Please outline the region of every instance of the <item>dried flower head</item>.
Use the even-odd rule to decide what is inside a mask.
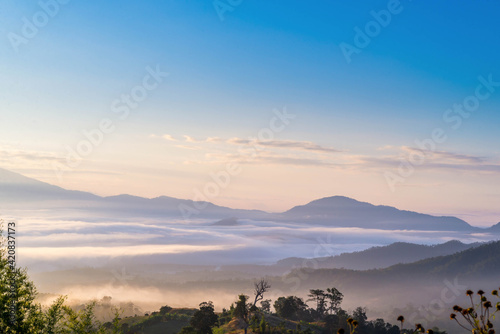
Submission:
[[[337,332],[337,334],[344,334],[345,332],[343,328],[340,328]]]
[[[482,290],[478,290],[477,294],[481,296],[484,295],[484,291]]]
[[[473,295],[473,291],[471,290],[467,290],[466,293],[467,296],[472,296]]]

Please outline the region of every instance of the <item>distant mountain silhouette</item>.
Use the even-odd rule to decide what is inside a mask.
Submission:
[[[42,202],[54,200],[95,200],[100,197],[87,192],[67,190],[47,183],[23,176],[23,175],[0,168],[0,201],[3,203],[24,203],[28,201],[40,201]]]
[[[500,222],[496,224],[487,229],[488,232],[496,233],[500,233]]]
[[[0,203],[1,207],[47,208],[52,207],[76,209],[101,213],[107,213],[111,216],[117,216],[122,215],[135,217],[140,216],[145,216],[185,218],[212,218],[219,219],[223,217],[234,217],[232,216],[259,218],[268,214],[262,211],[254,210],[239,210],[215,205],[209,202],[198,202],[170,197],[162,196],[152,199],[124,194],[115,196],[103,197],[87,192],[68,190],[12,172],[0,168]]]
[[[435,257],[407,264],[398,264],[384,269],[380,269],[363,271],[356,271],[344,269],[327,269],[309,270],[309,275],[313,280],[320,279],[326,282],[335,278],[340,279],[350,284],[362,284],[363,281],[386,285],[392,281],[397,281],[402,282],[407,281],[422,280],[426,281],[435,279],[440,280],[447,277],[458,277],[464,279],[478,279],[485,280],[492,279],[497,281],[500,274],[500,241],[495,241],[472,248],[450,255]]]
[[[466,231],[474,230],[475,228],[459,218],[453,217],[439,217],[408,211],[399,210],[393,207],[385,206],[378,206],[341,196],[334,196],[315,200],[305,205],[297,206],[287,211],[280,215],[281,219],[299,222],[319,224],[331,226],[348,227],[356,227],[380,229],[386,229],[443,230]]]
[[[361,304],[373,309],[378,309],[393,305],[404,305],[408,303],[428,305],[431,300],[440,300],[445,292],[447,297],[452,296],[452,303],[443,308],[443,312],[451,308],[454,303],[461,304],[467,302],[465,294],[466,289],[491,291],[498,288],[500,273],[500,240],[475,247],[450,255],[435,257],[407,264],[399,264],[383,269],[364,270],[360,271],[345,269],[316,269],[310,268],[296,269],[284,276],[274,277],[269,280],[272,287],[284,291],[291,289],[305,292],[312,287],[326,287],[335,286],[347,296],[351,296],[351,301],[354,305]],[[214,284],[228,284],[215,282]]]
[[[212,224],[210,225],[215,226],[235,226],[239,225],[238,220],[237,218],[231,217],[233,218],[229,218],[223,219]]]
[[[377,206],[341,196],[336,196],[319,199],[305,205],[297,206],[283,213],[269,213],[257,210],[242,210],[219,206],[209,202],[187,200],[164,196],[151,199],[128,195],[102,197],[86,192],[68,190],[20,175],[0,168],[0,202],[3,207],[23,207],[32,208],[37,206],[46,208],[51,207],[69,208],[93,212],[108,216],[118,217],[122,216],[131,217],[166,217],[178,219],[225,219],[229,218],[276,221],[282,221],[299,224],[320,225],[335,227],[353,227],[392,230],[432,230],[470,232],[478,231],[496,233],[500,233],[500,227],[495,227],[488,230],[473,227],[464,221],[455,217],[439,217],[408,211],[401,210],[387,206]]]
[[[387,246],[373,247],[362,251],[350,253],[344,253],[336,256],[316,258],[314,260],[317,268],[341,268],[359,270],[363,270],[380,268],[384,268],[401,263],[409,263],[418,261],[424,259],[438,256],[449,255],[471,248],[480,246],[480,243],[465,244],[457,240],[453,240],[445,243],[431,246],[400,242],[393,243]],[[277,262],[276,265],[290,267],[300,267],[312,261],[302,258],[287,258]]]
[[[449,276],[454,275],[462,277],[472,277],[480,276],[484,278],[490,277],[497,278],[500,273],[500,241],[495,241],[457,253],[450,255],[431,258],[419,261],[412,264],[403,264],[390,267],[401,272],[427,272],[437,276],[444,274]]]

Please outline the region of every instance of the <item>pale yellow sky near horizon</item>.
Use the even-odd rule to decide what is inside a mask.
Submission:
[[[216,204],[238,208],[280,211],[327,196],[340,195],[379,205],[387,205],[423,213],[458,216],[475,225],[489,226],[500,221],[500,75],[495,41],[500,34],[497,2],[472,2],[454,6],[441,2],[406,2],[388,26],[380,26],[370,13],[384,9],[373,2],[321,1],[312,6],[306,1],[263,2],[247,1],[227,12],[224,21],[210,1],[99,1],[73,1],[32,31],[29,27],[45,13],[40,1],[0,1],[0,12],[8,13],[1,22],[4,35],[0,60],[0,167],[69,189],[87,191],[105,196],[125,193],[144,197],[169,196],[188,199],[205,199]],[[357,29],[372,26],[381,28],[364,43]],[[213,178],[210,174],[230,173],[230,180]],[[346,44],[357,50],[346,51]]]
[[[340,195],[376,205],[388,205],[401,209],[436,215],[449,215],[461,218],[473,225],[490,226],[500,221],[500,210],[496,210],[497,196],[487,196],[496,192],[495,184],[490,182],[491,172],[467,170],[482,165],[469,157],[456,157],[443,154],[429,154],[428,162],[421,166],[415,166],[414,172],[395,186],[393,192],[385,177],[386,171],[397,172],[397,163],[412,151],[404,147],[385,147],[373,151],[372,155],[343,151],[338,152],[329,146],[323,146],[310,142],[285,140],[259,145],[259,152],[254,157],[249,150],[253,144],[234,145],[243,139],[213,139],[176,138],[164,135],[139,138],[129,142],[108,143],[95,149],[88,159],[83,158],[78,166],[68,167],[61,152],[37,151],[27,152],[11,150],[9,163],[3,163],[4,167],[30,177],[68,189],[86,191],[103,196],[127,194],[145,197],[169,196],[179,198],[208,201],[218,205],[244,209],[256,209],[273,212],[280,212],[319,198]],[[53,170],[54,162],[64,167],[63,172]],[[453,169],[457,165],[461,168],[458,172]],[[108,146],[114,145],[112,151]]]

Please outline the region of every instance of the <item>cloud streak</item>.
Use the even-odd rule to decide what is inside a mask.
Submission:
[[[281,141],[275,140],[271,141],[259,141],[255,143],[261,146],[278,148],[295,149],[308,151],[330,153],[338,153],[343,151],[336,149],[332,147],[325,147],[312,142],[306,141],[299,141],[283,140]]]
[[[335,153],[344,152],[344,151],[331,147],[326,147],[310,141],[280,140],[271,140],[265,141],[254,139],[247,139],[236,137],[225,139],[218,137],[208,137],[204,139],[197,139],[188,135],[183,135],[183,141],[187,143],[195,143],[218,144],[223,143],[233,145],[249,145],[280,149],[307,151],[325,153]],[[179,141],[170,134],[165,134],[161,136],[151,135],[156,138],[160,137],[168,141]],[[188,148],[188,146],[183,146],[184,148]]]
[[[11,162],[14,160],[27,162],[31,163],[42,162],[48,163],[55,162],[63,162],[64,158],[61,157],[54,153],[33,151],[25,150],[14,149],[4,148],[0,148],[0,161],[5,162]]]
[[[438,171],[443,170],[451,170],[467,172],[500,173],[500,163],[484,157],[447,151],[437,151],[423,150],[413,147],[388,145],[375,149],[372,154],[356,154],[333,147],[325,146],[309,141],[285,140],[276,140],[262,141],[255,139],[247,139],[236,137],[226,139],[219,137],[208,137],[204,139],[198,139],[184,134],[183,144],[176,144],[177,148],[189,150],[203,150],[203,145],[225,145],[228,150],[233,146],[239,146],[238,153],[222,153],[224,149],[217,153],[205,153],[205,160],[193,160],[185,161],[185,164],[218,164],[230,161],[246,164],[259,164],[318,167],[349,170],[355,169],[362,170],[383,171],[389,168],[398,168],[403,160],[407,160],[410,155],[417,155],[423,157],[424,163],[415,167],[421,169]],[[169,141],[177,140],[171,134],[160,136]],[[390,154],[383,154],[389,150]]]
[[[500,163],[491,161],[485,157],[457,153],[453,152],[421,150],[416,148],[404,146],[398,147],[388,146],[390,147],[384,147],[378,150],[393,150],[393,154],[380,157],[368,156],[364,156],[360,157],[363,164],[368,167],[377,168],[398,168],[403,160],[409,161],[412,154],[418,158],[415,159],[421,159],[422,163],[415,164],[415,169],[436,170],[451,170],[467,172],[477,172],[500,173]]]
[[[94,258],[128,256],[136,256],[160,254],[179,254],[227,250],[241,247],[241,245],[197,245],[176,244],[172,245],[140,245],[112,247],[97,247],[93,246],[75,247],[24,247],[18,250],[22,257],[36,258],[47,260],[85,258]]]

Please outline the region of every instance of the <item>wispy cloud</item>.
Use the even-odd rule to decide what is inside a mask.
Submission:
[[[72,243],[76,242],[80,243],[87,242],[114,242],[112,243],[127,241],[131,241],[135,240],[140,241],[144,241],[149,239],[160,238],[164,236],[163,234],[141,233],[142,234],[120,232],[108,233],[66,233],[55,233],[45,234],[41,239],[39,235],[23,236],[23,242],[29,244],[52,244],[63,242],[68,243]]]
[[[223,143],[233,145],[251,145],[271,148],[291,150],[296,150],[325,153],[335,153],[344,152],[342,150],[332,147],[323,146],[313,142],[309,141],[283,140],[267,140],[247,139],[236,137],[225,139],[218,137],[208,137],[204,139],[197,139],[188,135],[184,135],[183,138],[186,143],[201,143],[218,144]],[[177,141],[172,135],[166,134],[159,137],[169,141]],[[183,147],[187,149],[188,145]]]
[[[308,141],[299,141],[285,140],[279,141],[275,140],[273,141],[259,141],[255,143],[259,145],[278,148],[282,148],[295,149],[309,151],[331,153],[336,153],[343,151],[332,147],[325,147],[315,143]]]
[[[195,138],[188,135],[184,135],[183,138],[184,136],[185,141],[191,143],[195,143],[200,142],[199,140],[195,139]]]
[[[437,151],[423,150],[412,147],[404,146],[401,147],[401,151],[407,154],[415,153],[425,155],[429,160],[440,161],[467,163],[473,164],[478,163],[484,163],[486,159],[483,157],[476,156],[443,151]]]
[[[206,142],[222,142],[225,140],[219,137],[208,137],[207,139],[206,137]]]
[[[496,173],[500,172],[500,162],[494,161],[490,158],[441,150],[437,151],[422,150],[414,147],[388,145],[375,149],[372,154],[357,154],[329,146],[325,146],[309,141],[283,140],[276,140],[264,141],[234,137],[227,139],[216,137],[210,137],[200,140],[185,134],[183,144],[177,144],[176,147],[188,150],[203,150],[203,144],[214,145],[214,150],[204,154],[204,159],[184,161],[188,164],[218,164],[230,161],[245,164],[276,164],[300,166],[311,166],[341,169],[359,169],[375,171],[380,171],[389,168],[398,168],[402,161],[415,154],[424,157],[424,163],[414,167],[428,170],[443,170],[448,169],[452,170]],[[238,146],[238,153],[227,153],[232,151],[231,146]],[[225,149],[219,145],[228,145]]]
[[[164,139],[170,141],[179,141],[173,137],[174,136],[167,134],[165,134],[161,137]]]
[[[392,151],[392,154],[381,156],[361,156],[362,163],[368,167],[377,168],[385,167],[396,168],[401,165],[401,161],[408,160],[411,155],[422,157],[422,164],[415,164],[415,168],[430,170],[450,170],[465,171],[500,173],[500,163],[485,157],[466,154],[444,151],[438,151],[422,150],[417,148],[405,146],[398,147],[394,146],[387,146],[377,149],[380,151]]]
[[[230,144],[237,145],[247,145],[252,143],[252,141],[248,139],[244,139],[236,137],[232,138],[231,138],[225,141],[226,142]]]
[[[342,168],[347,168],[351,166],[345,163],[337,162],[330,160],[302,157],[294,157],[278,155],[263,155],[256,158],[246,162],[253,164],[278,164],[298,166],[315,166],[319,167]]]
[[[104,257],[133,256],[163,254],[175,254],[226,250],[241,247],[240,245],[197,245],[176,244],[172,245],[140,245],[112,247],[95,247],[91,246],[83,247],[24,247],[19,251],[23,257],[38,258],[48,260],[52,260],[66,258],[81,258],[90,257],[95,258]]]
[[[0,148],[0,160],[5,161],[9,161],[13,159],[17,159],[25,161],[34,162],[39,162],[43,161],[48,162],[52,162],[56,161],[59,162],[63,162],[65,159],[53,153],[45,152],[33,151],[14,149],[10,149]]]

